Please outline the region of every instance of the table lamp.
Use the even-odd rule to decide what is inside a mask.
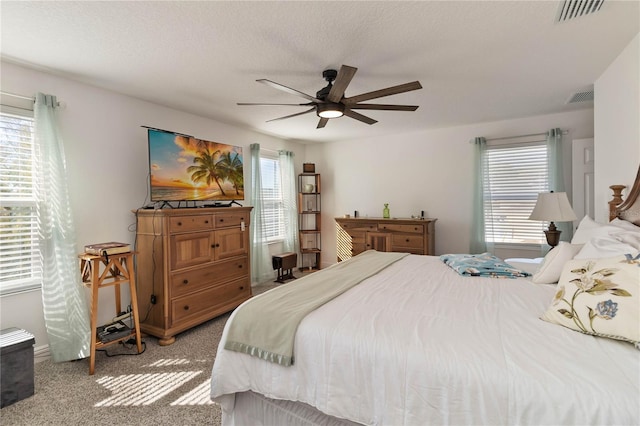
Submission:
[[[548,230],[544,231],[548,243],[552,248],[558,245],[561,231],[557,229],[554,222],[564,222],[577,220],[577,218],[569,202],[565,192],[551,192],[547,193],[539,193],[536,204],[528,220],[546,221],[550,221]]]

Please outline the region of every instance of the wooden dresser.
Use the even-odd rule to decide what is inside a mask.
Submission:
[[[160,338],[159,345],[169,345],[175,341],[175,335],[215,317],[232,310],[251,296],[249,249],[249,231],[251,207],[230,207],[226,208],[186,208],[149,210],[145,209],[137,210],[137,259],[138,287],[137,292],[141,331]]]
[[[403,252],[424,255],[434,255],[435,227],[436,219],[431,218],[421,219],[394,219],[372,218],[336,218],[337,230],[337,255],[338,261],[344,260],[370,249],[380,251]]]

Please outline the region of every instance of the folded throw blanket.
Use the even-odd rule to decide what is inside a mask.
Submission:
[[[530,276],[531,274],[513,267],[490,253],[476,254],[478,255],[468,254],[449,254],[441,255],[440,258],[444,263],[453,269],[459,274],[463,276],[473,276],[499,278],[513,278]]]
[[[229,321],[228,332],[224,345],[225,349],[244,353],[285,366],[293,365],[293,350],[296,330],[299,324],[306,315],[383,269],[408,255],[408,253],[380,252],[369,250],[352,258],[268,291],[250,299],[238,307]]]

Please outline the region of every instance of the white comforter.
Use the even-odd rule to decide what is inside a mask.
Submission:
[[[461,277],[435,257],[410,255],[308,315],[299,326],[296,336],[293,366],[285,367],[219,347],[212,373],[212,397],[227,410],[233,409],[234,393],[251,390],[271,398],[305,402],[332,416],[370,425],[481,424],[638,424],[640,420],[640,352],[628,343],[584,335],[538,319],[553,297],[555,286],[533,284],[529,280]]]

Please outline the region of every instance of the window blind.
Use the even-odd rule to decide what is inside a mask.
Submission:
[[[538,193],[548,191],[548,171],[546,141],[522,145],[502,145],[488,146],[485,157],[484,189],[485,237],[487,242],[501,243],[542,244],[546,241],[543,233],[544,223],[527,220],[537,201]]]
[[[266,236],[268,240],[284,239],[284,225],[282,192],[279,161],[276,159],[261,157],[262,198],[264,210],[263,213],[263,220]]]
[[[31,117],[2,112],[0,116],[0,156],[2,160],[0,167],[0,294],[40,287],[42,279],[42,263],[38,244],[39,238],[37,212],[37,186],[34,172],[37,168],[38,160],[33,137],[33,121]]]

